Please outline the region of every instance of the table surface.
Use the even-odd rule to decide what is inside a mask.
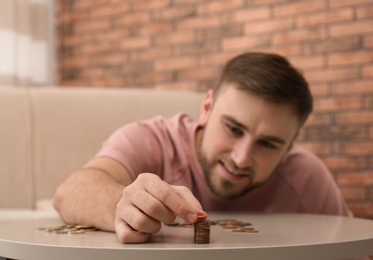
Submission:
[[[309,214],[229,214],[209,213],[209,220],[233,219],[252,223],[252,227],[260,232],[256,233],[236,233],[218,226],[211,226],[211,239],[210,244],[193,244],[193,228],[163,226],[160,232],[153,235],[147,243],[141,244],[121,244],[117,239],[114,233],[98,231],[72,235],[64,234],[53,234],[38,230],[39,227],[63,225],[62,221],[57,218],[49,219],[6,221],[0,224],[0,256],[15,259],[49,259],[54,260],[67,259],[71,260],[76,259],[129,259],[133,260],[142,259],[202,259],[237,259],[241,260],[250,256],[250,259],[301,259],[305,260],[324,259],[349,259],[362,256],[373,255],[373,220]]]

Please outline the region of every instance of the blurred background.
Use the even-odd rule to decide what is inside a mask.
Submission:
[[[285,56],[304,73],[310,84],[315,100],[315,110],[298,139],[301,144],[321,157],[332,172],[352,211],[359,217],[373,218],[373,0],[54,0],[0,0],[0,86],[24,86],[125,88],[130,87],[142,88],[205,91],[216,84],[220,69],[226,60],[239,53],[247,51],[276,52]]]

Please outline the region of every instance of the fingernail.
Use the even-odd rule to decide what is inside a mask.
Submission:
[[[198,218],[203,217],[207,217],[207,213],[201,210],[200,209],[197,213],[197,216]]]
[[[197,215],[193,213],[191,213],[187,215],[187,218],[188,222],[193,223],[194,223],[197,217]]]

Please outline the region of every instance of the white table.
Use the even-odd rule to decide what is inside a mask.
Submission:
[[[129,259],[133,260],[154,259],[167,259],[188,260],[202,259],[227,260],[257,259],[316,260],[349,259],[362,256],[373,255],[373,221],[369,220],[340,217],[305,214],[227,214],[209,213],[209,220],[217,220],[231,218],[242,221],[252,222],[253,226],[260,233],[236,233],[218,226],[211,226],[211,244],[193,244],[193,228],[187,228],[163,226],[161,232],[152,236],[148,243],[140,244],[121,244],[116,238],[115,233],[105,232],[91,232],[79,235],[53,234],[37,230],[40,226],[54,226],[64,224],[58,219],[20,220],[0,223],[0,256],[13,259],[39,260],[44,259],[55,260],[94,259]]]

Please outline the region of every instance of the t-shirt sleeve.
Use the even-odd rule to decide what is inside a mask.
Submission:
[[[144,122],[135,122],[124,126],[115,131],[103,144],[102,148],[95,156],[95,158],[100,157],[109,157],[121,163],[129,172],[133,179],[136,179],[140,173],[149,172],[159,174],[162,172],[162,156],[160,142],[158,136],[150,126]]]

